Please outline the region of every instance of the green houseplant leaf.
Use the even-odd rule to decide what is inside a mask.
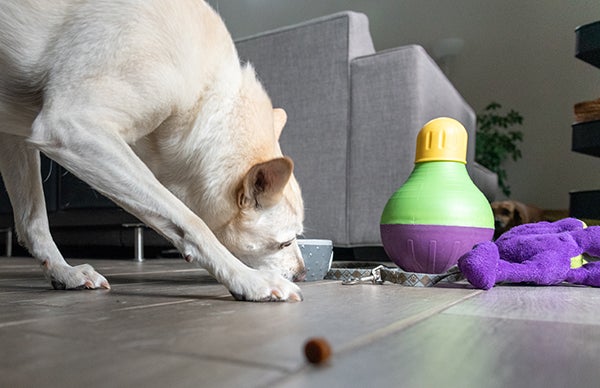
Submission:
[[[510,196],[511,190],[508,184],[506,171],[502,166],[503,162],[509,158],[516,161],[522,157],[521,151],[518,145],[523,139],[523,132],[511,128],[516,125],[522,125],[523,121],[523,117],[517,112],[511,109],[508,113],[503,114],[498,111],[503,107],[496,102],[492,102],[485,108],[483,112],[477,115],[477,128],[475,160],[479,163],[497,174],[498,178],[498,183],[503,192],[506,196]]]

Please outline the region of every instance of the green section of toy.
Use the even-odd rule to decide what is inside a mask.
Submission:
[[[471,181],[464,164],[455,162],[427,162],[425,163],[417,163],[412,173],[404,185],[393,194],[384,209],[381,219],[381,224],[412,224],[465,226],[494,228],[494,220],[490,205],[485,197]]]

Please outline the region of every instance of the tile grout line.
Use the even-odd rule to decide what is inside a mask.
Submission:
[[[268,363],[255,361],[251,361],[246,359],[237,359],[234,357],[218,356],[200,353],[200,354],[195,353],[172,351],[161,349],[155,349],[155,351],[160,353],[201,360],[223,363],[231,365],[234,364],[263,370],[272,371],[274,370],[282,374],[295,372],[284,366],[279,365],[275,365]],[[153,349],[151,346],[147,349]]]
[[[106,276],[121,276],[140,275],[159,274],[184,273],[188,273],[199,272],[204,274],[209,275],[205,269],[201,268],[192,268],[190,269],[166,270],[145,271],[131,272],[123,272],[111,273],[107,272],[103,274]]]
[[[169,306],[173,305],[193,302],[198,301],[195,299],[184,299],[184,300],[165,302],[151,304],[135,306],[127,307],[116,309],[111,310],[111,312],[117,312],[135,310],[158,307]]]
[[[450,303],[445,305],[428,309],[412,316],[393,323],[376,330],[352,341],[338,350],[333,352],[335,354],[344,354],[356,350],[356,349],[367,345],[388,335],[405,330],[429,318],[442,312],[484,292],[481,290],[477,290],[472,293]]]
[[[167,302],[158,303],[143,305],[122,308],[114,309],[110,310],[110,312],[118,312],[134,310],[139,310],[149,308],[169,306],[174,305],[194,302],[198,300],[194,299],[185,299],[182,300]],[[80,313],[75,312],[71,313],[67,313],[59,316],[53,316],[41,318],[35,318],[23,320],[16,321],[12,321],[0,323],[0,329],[2,328],[21,325],[30,323],[41,322],[41,321],[78,315]]]
[[[1,323],[0,324],[0,329],[8,327],[37,322],[38,322],[44,319],[36,318],[31,318],[33,319],[29,319],[17,321],[12,321]]]

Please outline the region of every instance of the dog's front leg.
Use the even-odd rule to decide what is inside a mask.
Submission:
[[[206,224],[160,183],[148,168],[135,154],[121,137],[115,128],[122,128],[125,124],[110,120],[110,116],[99,117],[94,112],[74,109],[75,113],[42,111],[34,122],[32,135],[29,141],[72,173],[137,217],[173,243],[188,261],[196,261],[207,270],[240,301],[302,300],[299,287],[274,272],[258,271],[247,267],[233,256],[218,240]]]
[[[49,228],[41,181],[39,152],[26,144],[24,138],[6,134],[0,134],[0,170],[12,204],[15,217],[15,226],[19,240],[41,264],[45,275],[50,281],[54,288],[61,289],[94,288],[110,288],[109,284],[105,278],[88,265],[83,265],[72,267],[66,262],[52,239]]]

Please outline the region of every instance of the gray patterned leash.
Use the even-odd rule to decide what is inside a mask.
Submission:
[[[379,265],[371,269],[347,268],[338,268],[330,270],[327,276],[328,279],[341,279],[343,285],[351,285],[368,283],[375,284],[382,284],[385,282],[389,282],[405,286],[416,287],[430,287],[442,282],[455,282],[465,279],[457,266],[452,267],[446,272],[442,274],[431,274],[408,272],[402,270],[398,268],[390,268],[383,265]],[[347,277],[347,271],[363,276],[353,276]]]

